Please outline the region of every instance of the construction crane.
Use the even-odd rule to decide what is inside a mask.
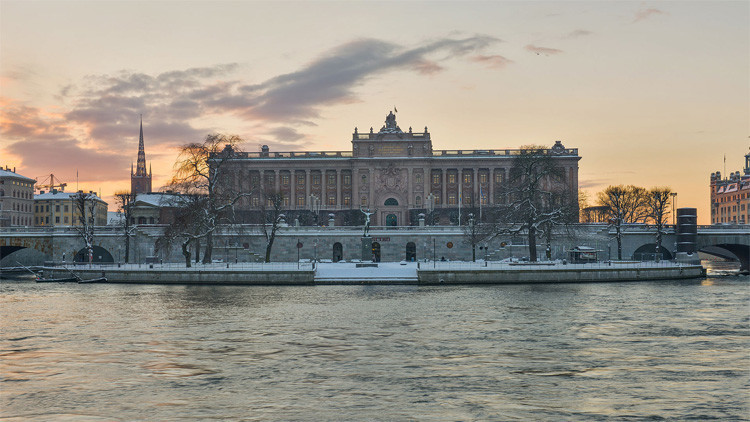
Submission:
[[[54,174],[50,174],[49,177],[45,178],[41,184],[35,184],[35,188],[39,190],[47,190],[51,191],[59,188],[62,192],[67,185],[67,183],[61,182],[58,178],[56,181]],[[55,181],[59,182],[56,185]],[[43,184],[47,182],[50,183]]]

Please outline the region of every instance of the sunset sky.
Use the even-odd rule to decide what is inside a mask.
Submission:
[[[107,200],[115,191],[129,188],[131,163],[136,160],[139,115],[143,115],[147,159],[153,166],[155,190],[169,179],[179,145],[201,140],[210,132],[237,134],[246,139],[245,150],[256,151],[263,143],[275,150],[350,150],[354,126],[364,131],[382,126],[386,115],[395,105],[400,128],[429,129],[436,149],[506,149],[528,144],[552,145],[558,139],[567,147],[580,149],[580,187],[593,195],[611,183],[671,187],[678,192],[677,205],[698,207],[700,223],[709,223],[709,174],[716,170],[734,171],[741,170],[750,142],[750,3],[746,1],[669,2],[603,1],[574,2],[488,1],[477,2],[211,1],[0,1],[0,164],[41,181],[52,172],[75,190],[77,172],[81,189],[101,191]]]

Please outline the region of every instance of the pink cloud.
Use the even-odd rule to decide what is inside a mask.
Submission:
[[[488,56],[484,55],[478,55],[471,58],[471,60],[478,63],[483,64],[490,68],[499,69],[505,68],[509,64],[513,63],[513,61],[503,56],[499,55],[492,55]]]
[[[564,51],[558,49],[545,47],[541,47],[530,44],[525,46],[525,49],[530,52],[534,53],[538,55],[544,55],[546,56],[559,54]]]
[[[658,9],[653,8],[649,8],[647,9],[641,9],[637,11],[636,10],[635,16],[633,22],[637,22],[648,18],[657,15],[664,14],[666,13]]]

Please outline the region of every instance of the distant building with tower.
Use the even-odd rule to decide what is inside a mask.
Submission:
[[[146,172],[146,164],[144,142],[142,118],[141,117],[140,127],[139,146],[135,171],[131,165],[131,193],[133,194],[148,193],[152,191],[152,174],[150,169]]]
[[[710,178],[711,200],[711,224],[727,223],[744,224],[750,224],[750,152],[744,156],[745,160],[745,166],[742,174],[738,171],[730,173],[728,178],[722,178],[722,174],[718,171],[711,174]]]

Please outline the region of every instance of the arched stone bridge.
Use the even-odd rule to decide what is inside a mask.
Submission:
[[[18,262],[28,265],[39,265],[46,261],[71,262],[85,247],[75,228],[61,227],[57,228],[0,228],[0,267],[16,266]],[[471,248],[466,244],[463,228],[452,226],[432,227],[372,227],[371,235],[380,239],[384,260],[405,260],[406,248],[410,246],[411,256],[417,259],[445,257],[454,260],[471,260]],[[329,258],[336,252],[345,259],[360,257],[359,239],[362,235],[362,227],[288,227],[280,231],[275,243],[272,261],[294,261],[297,257],[297,241],[303,242],[300,258]],[[750,225],[729,226],[698,226],[697,249],[707,253],[738,259],[744,271],[750,268]],[[245,261],[264,252],[264,240],[257,227],[245,226],[241,232],[226,230],[215,235],[215,258]],[[575,226],[572,234],[556,236],[553,242],[553,258],[564,258],[566,249],[578,245],[596,246],[603,251],[602,258],[616,257],[616,242],[610,229],[603,225],[581,224]],[[626,227],[623,236],[623,259],[652,259],[655,243],[655,230],[650,226],[635,225]],[[96,228],[94,260],[104,262],[124,262],[124,237],[121,229],[114,227]],[[155,255],[154,245],[157,238],[163,233],[164,226],[138,226],[131,243],[131,262],[144,262],[146,257]],[[524,257],[523,235],[515,237],[513,248],[501,248],[500,242],[510,243],[510,238],[498,236],[487,244],[487,249],[477,253],[478,258],[486,256],[490,259],[501,259],[509,256]],[[671,258],[676,248],[676,237],[672,228],[668,228],[662,243],[666,258]],[[182,262],[182,257],[177,246],[172,251],[159,253],[159,258],[165,261]],[[539,242],[539,254],[543,255],[544,246]],[[456,244],[454,248],[445,248],[448,243]]]

